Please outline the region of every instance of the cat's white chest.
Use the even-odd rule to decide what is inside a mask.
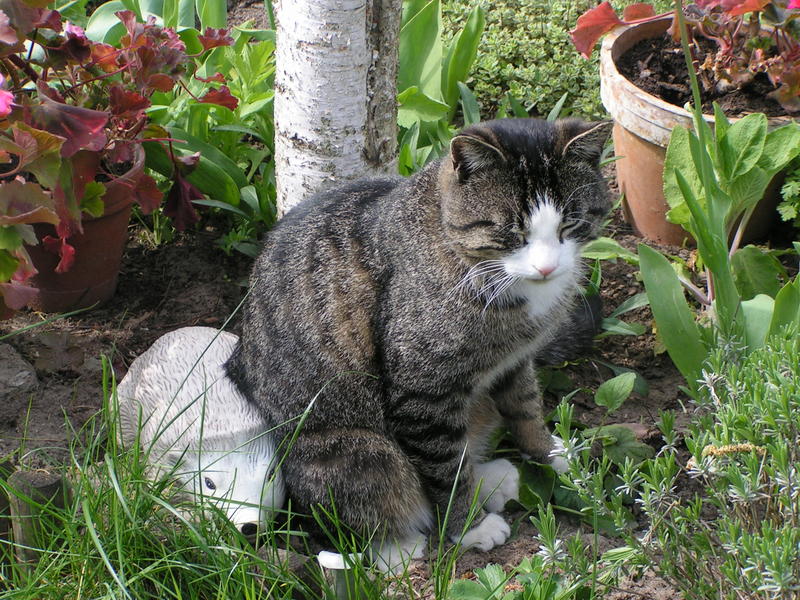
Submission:
[[[531,320],[540,321],[546,318],[569,301],[575,287],[575,282],[570,272],[556,279],[539,281],[521,280],[515,283],[509,291],[511,295],[525,302],[527,314]]]

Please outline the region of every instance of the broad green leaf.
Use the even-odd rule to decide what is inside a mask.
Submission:
[[[728,193],[732,201],[730,212],[728,213],[726,225],[731,221],[735,221],[738,216],[745,210],[757,204],[763,197],[766,189],[770,182],[770,177],[764,170],[756,165],[747,172],[739,176],[731,182],[728,188]]]
[[[684,205],[685,201],[675,178],[675,170],[679,169],[697,198],[705,198],[699,174],[692,160],[689,140],[691,133],[683,127],[676,127],[672,131],[666,153],[664,165],[664,176],[663,189],[666,201],[672,209]],[[688,222],[688,214],[675,215],[670,219],[672,223],[683,224]]]
[[[20,261],[5,250],[0,249],[0,282],[10,281],[17,269]]]
[[[800,125],[794,122],[771,131],[767,134],[763,150],[758,165],[771,176],[778,172],[800,153]]]
[[[239,204],[239,188],[232,178],[211,160],[201,155],[200,160],[194,170],[186,178],[201,191],[212,199],[219,200],[235,206]],[[142,144],[146,155],[146,166],[168,178],[173,177],[173,165],[162,145],[156,142]]]
[[[641,271],[653,314],[661,337],[673,362],[688,382],[693,383],[699,377],[701,365],[708,354],[702,342],[699,329],[694,320],[694,316],[685,299],[682,287],[668,260],[661,254],[645,245],[639,244],[639,254]]]
[[[231,159],[214,146],[192,135],[185,131],[175,127],[169,127],[168,129],[172,138],[182,141],[173,143],[174,148],[183,149],[192,152],[200,151],[201,155],[201,161],[205,159],[212,163],[218,168],[226,173],[235,183],[238,188],[244,187],[249,184],[246,176],[241,168]]]
[[[763,346],[765,340],[771,324],[775,301],[773,298],[764,294],[760,294],[751,299],[741,302],[742,313],[744,317],[745,333],[745,338],[748,350],[751,351]]]
[[[469,579],[457,579],[450,584],[447,596],[448,600],[487,600],[487,589],[477,581]]]
[[[587,429],[582,432],[583,437],[588,440],[597,440],[602,443],[604,451],[612,462],[618,465],[623,465],[628,457],[636,464],[653,457],[655,452],[652,447],[636,439],[634,432],[629,428],[622,425],[608,425],[605,426]]]
[[[769,329],[769,334],[773,335],[778,333],[784,328],[791,325],[800,325],[800,280],[797,279],[787,284],[780,290],[776,296],[774,304],[772,317]]]
[[[550,502],[552,497],[557,478],[554,470],[548,465],[543,465],[530,461],[525,461],[520,465],[519,503],[527,510],[533,510]]]
[[[475,96],[464,83],[458,82],[458,86],[461,96],[461,103],[465,126],[471,125],[480,122],[480,107]]]
[[[426,4],[412,17],[404,23],[399,34],[399,58],[397,88],[403,90],[415,86],[427,96],[436,100],[442,100],[441,76],[443,52],[441,37],[441,10],[439,0],[432,0]],[[404,13],[410,9],[411,5],[418,6],[418,2],[404,4]]]
[[[759,294],[765,294],[774,298],[781,288],[779,279],[784,270],[779,261],[774,257],[754,246],[749,245],[736,251],[731,260],[734,279],[740,295],[743,300],[748,300]]]
[[[478,47],[485,26],[485,9],[478,5],[471,12],[464,27],[454,38],[442,67],[442,75],[441,88],[444,101],[451,108],[448,115],[451,119],[455,112],[459,97],[463,98],[463,90],[460,94],[459,83],[466,82],[475,59]]]
[[[718,144],[726,158],[726,166],[727,170],[724,174],[726,181],[732,181],[751,170],[758,162],[763,152],[767,133],[767,119],[765,113],[751,113],[733,123],[728,129],[725,135],[718,139]]]
[[[503,590],[510,577],[505,572],[502,567],[496,564],[489,564],[486,567],[475,569],[474,573],[477,579],[485,587],[485,592],[496,598],[501,598],[503,594]]]
[[[637,255],[619,244],[616,240],[606,237],[601,237],[592,241],[585,245],[582,251],[581,256],[588,259],[611,260],[620,258],[630,264],[634,265],[638,265],[639,260]]]
[[[448,107],[447,105],[431,98],[422,93],[416,86],[412,86],[398,95],[397,100],[399,105],[398,110],[398,123],[401,127],[410,128],[415,122],[436,121],[443,118],[447,115]]]
[[[179,37],[184,43],[186,47],[186,52],[192,54],[201,54],[204,50],[202,44],[199,40],[200,32],[192,27],[187,27],[178,32]],[[203,67],[195,73],[199,76],[205,76]],[[193,1],[192,3],[192,9],[193,7]]]
[[[195,26],[195,5],[193,0],[177,0],[178,6],[178,28],[191,27]]]
[[[84,192],[83,197],[80,202],[80,207],[82,211],[86,212],[94,217],[99,217],[103,215],[105,209],[105,205],[102,198],[106,192],[106,187],[101,183],[95,181],[87,182]]]
[[[0,250],[15,250],[23,244],[23,239],[15,226],[0,226]],[[4,281],[1,277],[0,281]]]
[[[225,28],[227,23],[227,2],[224,0],[196,0],[196,11],[200,21],[200,31],[205,32],[207,27],[216,28]]]
[[[649,396],[649,385],[646,379],[640,374],[634,370],[601,360],[595,360],[599,363],[610,369],[616,376],[625,373],[633,373],[635,376],[633,391],[641,396]]]
[[[170,0],[137,0],[139,8],[139,13],[143,21],[146,21],[148,17],[153,16],[156,20],[156,25],[165,26],[163,19],[164,7],[164,2],[170,3]]]
[[[124,25],[115,14],[118,11],[126,10],[125,4],[120,0],[112,0],[101,5],[93,11],[85,29],[86,36],[91,40],[112,45],[117,45],[119,41],[126,32]]]
[[[635,380],[635,374],[631,372],[618,375],[602,383],[598,388],[595,394],[595,403],[599,406],[606,407],[609,414],[615,412],[625,401],[630,395],[633,389]]]

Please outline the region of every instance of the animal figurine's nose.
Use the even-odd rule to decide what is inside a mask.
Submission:
[[[241,533],[246,536],[251,536],[256,534],[258,529],[257,525],[254,523],[244,523],[241,527]]]

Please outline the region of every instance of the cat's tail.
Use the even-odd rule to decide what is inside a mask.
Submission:
[[[567,319],[557,329],[550,342],[539,351],[536,357],[536,365],[541,366],[558,366],[586,355],[592,350],[594,339],[600,328],[603,317],[602,310],[602,301],[599,295],[595,294],[579,298]]]

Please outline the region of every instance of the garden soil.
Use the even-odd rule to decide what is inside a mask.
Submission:
[[[152,245],[146,229],[132,225],[116,295],[107,305],[22,332],[25,327],[42,324],[48,315],[26,311],[0,324],[0,335],[19,332],[4,341],[33,367],[38,382],[31,394],[19,394],[14,405],[4,406],[0,414],[0,457],[17,450],[17,462],[28,469],[63,464],[69,461],[69,441],[101,408],[103,400],[103,356],[118,382],[124,375],[131,362],[163,334],[180,327],[196,325],[222,327],[242,300],[251,260],[241,255],[226,256],[214,243],[219,234],[212,227],[179,236],[173,242],[159,246]],[[648,332],[641,336],[614,336],[603,339],[589,357],[560,371],[569,379],[561,382],[560,393],[546,393],[547,408],[554,409],[562,394],[578,388],[592,390],[614,374],[608,364],[634,369],[647,379],[650,388],[647,396],[633,395],[614,416],[613,422],[630,424],[640,438],[656,447],[661,443],[655,425],[660,409],[676,409],[682,425],[680,377],[666,354],[655,354],[651,315],[646,307],[627,314],[626,321],[642,323]],[[508,515],[520,525],[515,536],[506,544],[489,553],[467,552],[457,566],[458,577],[469,577],[474,569],[492,562],[511,567],[538,550],[534,528],[523,514]],[[603,263],[602,296],[606,315],[622,302],[643,289],[634,267],[620,261]],[[609,591],[608,598],[676,598],[661,580],[646,574],[643,580],[628,582],[625,590]],[[595,407],[590,390],[573,396],[576,419],[589,426],[609,422],[603,409]],[[607,232],[631,250],[640,241],[616,213]],[[426,564],[420,562],[413,571],[423,599],[429,594]],[[577,531],[580,523],[568,517],[560,518],[564,535]],[[598,552],[615,546],[615,540],[599,536]],[[238,334],[239,322],[235,316],[226,328]],[[690,258],[687,250],[669,247],[670,252]],[[587,530],[584,534],[590,548],[593,538]]]
[[[672,104],[681,107],[692,101],[688,71],[683,54],[668,35],[657,38],[642,40],[620,57],[617,65],[619,72],[641,89]],[[741,88],[728,91],[721,91],[713,87],[706,88],[701,84],[703,111],[709,114],[713,112],[712,102],[717,102],[728,117],[742,116],[750,112],[763,112],[769,117],[786,116],[786,112],[779,103],[766,96],[774,89],[765,74],[760,73],[749,83]],[[714,53],[715,49],[708,40],[696,38],[704,52]]]

